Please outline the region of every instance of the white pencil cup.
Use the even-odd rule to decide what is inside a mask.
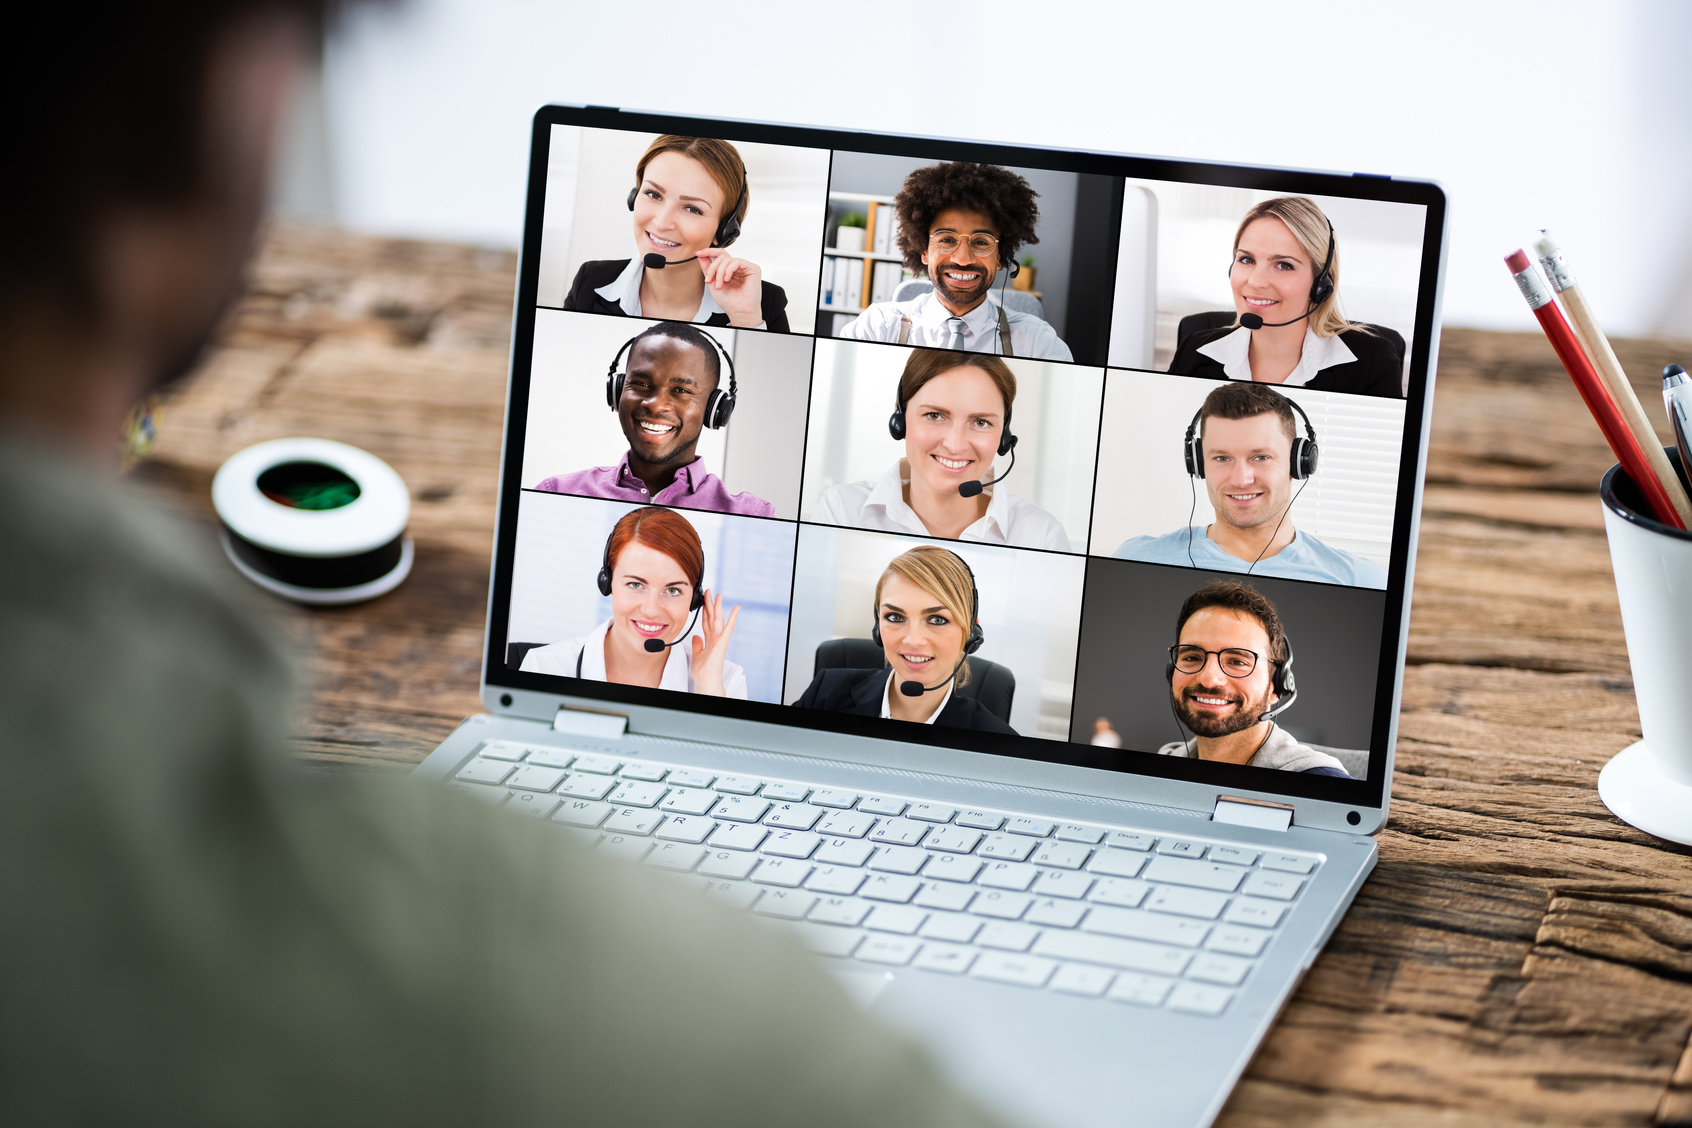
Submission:
[[[1650,517],[1634,481],[1617,465],[1602,478],[1600,491],[1643,738],[1618,754],[1602,770],[1597,788],[1608,809],[1630,824],[1665,839],[1692,846],[1692,533],[1662,524]]]

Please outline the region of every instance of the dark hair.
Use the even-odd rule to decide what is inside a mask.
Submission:
[[[1231,420],[1241,420],[1264,414],[1273,414],[1279,416],[1290,445],[1296,438],[1296,422],[1293,409],[1286,397],[1264,384],[1246,381],[1229,381],[1216,388],[1207,395],[1199,411],[1199,437],[1203,436],[1205,420],[1213,417]]]
[[[721,362],[717,348],[703,331],[688,323],[665,321],[652,326],[636,336],[636,344],[630,347],[631,354],[640,341],[649,337],[666,337],[692,345],[704,353],[708,370],[716,387],[721,381]]]
[[[925,384],[939,375],[961,368],[976,368],[985,373],[1000,392],[1005,407],[1007,420],[1016,396],[1016,378],[1009,366],[999,357],[987,354],[969,354],[962,356],[955,352],[940,349],[914,348],[901,374],[899,389],[900,402],[908,404]]]
[[[88,6],[56,3],[25,3],[9,19],[7,67],[0,68],[0,104],[7,105],[6,148],[10,173],[0,178],[0,301],[29,291],[43,296],[67,315],[85,322],[99,315],[89,250],[99,216],[122,206],[159,207],[187,204],[210,189],[208,87],[209,71],[221,37],[247,20],[272,14],[295,18],[310,35],[319,36],[336,0],[169,0],[165,2]]]
[[[1186,622],[1200,610],[1216,607],[1249,615],[1258,620],[1268,636],[1270,651],[1268,657],[1278,665],[1285,662],[1288,650],[1284,628],[1273,603],[1250,585],[1229,580],[1211,582],[1192,594],[1183,602],[1176,624],[1177,643]]]
[[[1023,176],[998,166],[953,161],[919,168],[909,174],[894,201],[899,223],[899,245],[907,268],[918,274],[924,273],[922,258],[928,247],[929,234],[939,212],[951,208],[961,208],[985,214],[998,230],[1000,267],[1008,267],[1022,245],[1039,243],[1035,230],[1039,217],[1036,194]]]

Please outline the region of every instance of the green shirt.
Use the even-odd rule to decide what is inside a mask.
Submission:
[[[404,778],[355,780],[305,772],[285,744],[296,678],[285,647],[241,599],[199,535],[139,491],[107,482],[61,456],[12,436],[0,439],[0,1124],[106,1123],[134,1125],[645,1125],[986,1126],[996,1122],[946,1083],[913,1042],[873,1024],[787,937],[680,888],[665,876],[592,858],[556,831]]]

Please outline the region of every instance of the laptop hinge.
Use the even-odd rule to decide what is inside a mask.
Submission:
[[[1223,823],[1284,832],[1289,829],[1293,812],[1292,807],[1254,800],[1222,798],[1217,801],[1212,816],[1213,821]]]
[[[559,708],[553,723],[553,730],[564,734],[599,739],[620,739],[627,730],[629,723],[628,715],[589,711],[566,707]]]

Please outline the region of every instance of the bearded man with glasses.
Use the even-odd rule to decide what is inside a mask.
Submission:
[[[907,176],[895,200],[899,247],[907,270],[928,275],[934,289],[911,300],[872,304],[839,333],[846,338],[1052,360],[1072,361],[1072,352],[1046,321],[1030,314],[1007,310],[990,296],[999,270],[1015,271],[1015,255],[1023,245],[1037,243],[1038,196],[1023,177],[1003,167],[965,162],[953,162],[918,168]]]
[[[1274,604],[1252,586],[1233,581],[1216,581],[1196,591],[1184,601],[1177,622],[1177,643],[1171,647],[1167,672],[1171,687],[1171,706],[1179,722],[1196,735],[1192,739],[1161,746],[1160,754],[1350,779],[1339,759],[1299,742],[1271,719],[1292,704],[1297,692],[1291,676],[1292,652]]]

